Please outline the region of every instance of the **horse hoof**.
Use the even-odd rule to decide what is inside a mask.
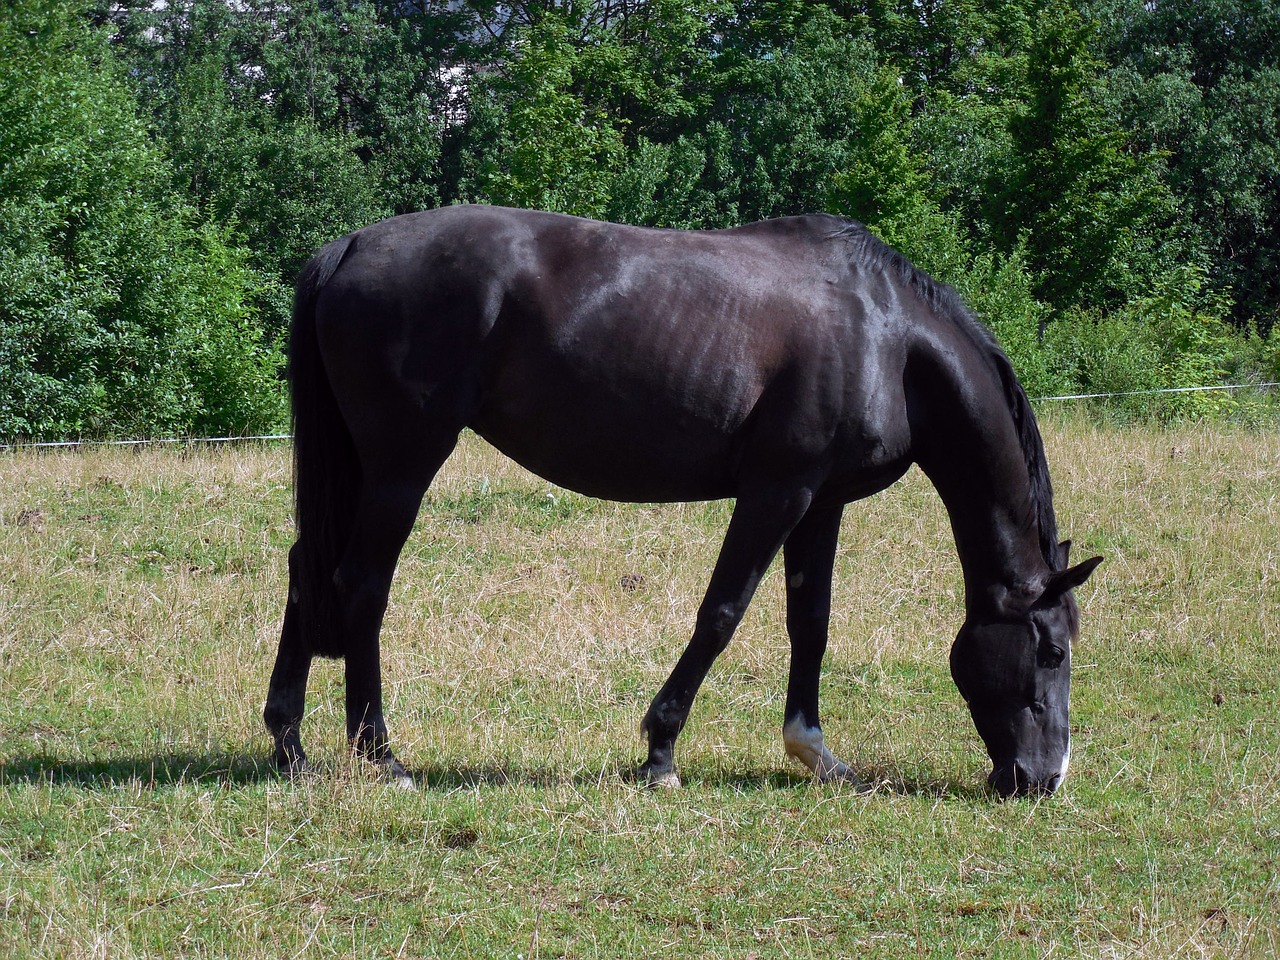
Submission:
[[[682,785],[680,778],[674,769],[658,770],[651,769],[646,765],[642,765],[631,773],[630,779],[637,784],[652,789],[679,789]]]
[[[816,778],[817,782],[824,785],[829,784],[837,784],[856,793],[868,793],[874,791],[874,784],[868,782],[861,778],[851,769],[843,764],[839,764],[839,769],[819,774]]]
[[[278,763],[277,768],[281,776],[293,782],[307,781],[315,778],[318,774],[318,769],[305,759],[301,759],[288,763]]]
[[[382,765],[380,772],[382,778],[398,789],[413,791],[417,789],[417,783],[397,759]]]

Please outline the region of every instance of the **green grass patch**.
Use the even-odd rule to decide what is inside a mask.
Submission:
[[[637,722],[683,646],[728,518],[727,504],[633,506],[592,501],[548,486],[467,436],[433,489],[401,562],[383,637],[391,735],[421,789],[402,793],[375,780],[344,751],[340,667],[316,662],[304,735],[323,773],[303,782],[278,779],[259,715],[276,643],[291,525],[287,448],[275,446],[156,451],[9,452],[0,458],[0,955],[7,957],[1183,957],[1271,957],[1280,949],[1280,478],[1280,440],[1240,429],[1132,429],[1053,420],[1045,425],[1064,533],[1109,559],[1081,593],[1084,634],[1075,652],[1072,776],[1052,800],[997,803],[984,793],[985,755],[947,673],[947,649],[962,618],[960,573],[941,503],[920,474],[848,510],[838,563],[832,644],[824,670],[824,724],[833,749],[878,787],[868,795],[814,784],[782,754],[780,731],[787,658],[780,572],[770,572],[738,636],[708,679],[680,745],[683,791],[641,791],[621,776],[643,754]]]

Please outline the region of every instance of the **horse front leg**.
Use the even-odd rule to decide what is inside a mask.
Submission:
[[[655,697],[640,725],[648,740],[648,757],[635,773],[638,780],[651,785],[677,787],[681,784],[674,763],[675,741],[687,720],[694,698],[717,656],[725,649],[742,618],[761,579],[791,530],[804,514],[812,498],[809,489],[789,490],[742,495],[737,501],[709,586],[699,609],[692,638],[666,682]]]
[[[860,784],[860,780],[847,765],[835,757],[825,744],[818,713],[820,671],[828,640],[833,570],[843,506],[808,513],[788,538],[783,548],[786,579],[787,627],[791,645],[790,671],[784,716],[783,737],[786,753],[811,769],[820,782],[843,781]]]

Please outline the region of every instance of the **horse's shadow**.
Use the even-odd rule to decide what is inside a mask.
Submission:
[[[240,787],[281,779],[276,767],[265,758],[258,759],[242,753],[178,753],[96,760],[66,760],[47,755],[37,755],[0,760],[0,787],[17,784],[71,786],[86,789],[106,789],[129,785],[140,785],[145,789],[155,789],[183,784],[217,784]]]
[[[0,788],[17,784],[70,786],[88,790],[114,788],[130,785],[152,790],[188,784],[245,787],[265,783],[312,784],[343,775],[321,763],[316,773],[292,779],[280,773],[271,759],[243,753],[214,752],[205,754],[175,753],[113,759],[73,761],[43,754],[0,761]],[[905,777],[891,769],[869,766],[856,771],[866,785],[818,785],[811,777],[774,768],[737,770],[720,765],[704,767],[695,764],[682,770],[685,792],[704,789],[752,792],[813,790],[841,794],[874,796],[878,794],[973,800],[989,795],[980,785],[942,777]],[[483,765],[428,765],[410,769],[410,775],[419,790],[440,793],[479,789],[524,788],[543,789],[570,786],[578,790],[633,781],[626,766],[615,764],[601,770],[569,771],[559,767],[513,764]]]

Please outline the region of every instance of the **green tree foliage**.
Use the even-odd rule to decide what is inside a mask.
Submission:
[[[165,431],[196,432],[254,429],[277,422],[279,402],[274,355],[261,344],[253,304],[260,282],[242,251],[216,226],[202,224],[192,208],[172,190],[169,169],[137,116],[134,99],[102,36],[89,30],[70,3],[54,0],[18,0],[0,20],[0,437],[11,439]]]
[[[1162,0],[1157,4],[1133,0],[1095,0],[1087,9],[1101,28],[1102,51],[1110,62],[1114,109],[1121,122],[1168,155],[1168,183],[1184,204],[1184,221],[1207,251],[1211,266],[1206,283],[1230,297],[1237,324],[1253,321],[1268,331],[1280,315],[1280,171],[1280,6],[1270,0]]]
[[[270,373],[287,318],[292,275],[319,244],[381,216],[461,201],[526,205],[649,225],[704,228],[821,209],[859,219],[965,297],[1000,335],[1034,395],[1230,376],[1267,377],[1280,370],[1274,324],[1280,299],[1280,8],[1265,0],[613,0],[20,0],[5,18],[4,179],[2,375],[12,384],[6,433],[104,432],[206,422],[217,408],[248,424],[279,397]],[[1219,415],[1218,401],[1170,405],[1177,415]],[[166,327],[153,305],[174,300],[188,305]],[[125,342],[138,358],[119,363]],[[103,33],[84,29],[86,12]]]
[[[1024,240],[1041,297],[1057,307],[1114,305],[1149,284],[1169,262],[1162,259],[1164,235],[1173,218],[1173,199],[1162,179],[1159,157],[1129,149],[1131,138],[1102,109],[1098,93],[1103,65],[1089,52],[1093,27],[1063,0],[1050,0],[1038,17],[1031,36],[1022,106],[1010,119],[1011,150],[990,197],[995,239],[1005,250]]]
[[[1152,408],[1153,400],[1141,391],[1176,390],[1218,383],[1244,352],[1227,323],[1228,302],[1203,288],[1203,271],[1194,266],[1161,280],[1149,294],[1135,299],[1104,316],[1094,311],[1074,312],[1049,328],[1041,352],[1056,369],[1057,382],[1086,392],[1118,394],[1112,408],[1133,412]],[[1189,392],[1160,395],[1153,406],[1163,418],[1208,417],[1231,413],[1239,399],[1226,392]]]
[[[551,12],[520,33],[517,43],[518,53],[505,70],[474,85],[470,106],[473,130],[483,131],[485,135],[473,195],[496,203],[598,217],[607,213],[611,182],[624,158],[621,128],[599,99],[589,100],[577,90],[600,72],[607,72],[624,58],[620,47],[599,43],[585,48],[570,42],[570,23]]]
[[[439,153],[440,123],[433,117],[443,96],[440,81],[421,82],[422,67],[411,69],[405,35],[378,22],[371,7],[248,0],[233,7],[221,0],[175,0],[158,9],[142,9],[118,42],[141,67],[145,102],[170,152],[177,186],[214,221],[232,230],[253,253],[255,266],[278,281],[263,304],[271,332],[279,337],[287,320],[291,278],[316,248],[334,237],[385,216],[433,205],[438,198],[433,179]]]

